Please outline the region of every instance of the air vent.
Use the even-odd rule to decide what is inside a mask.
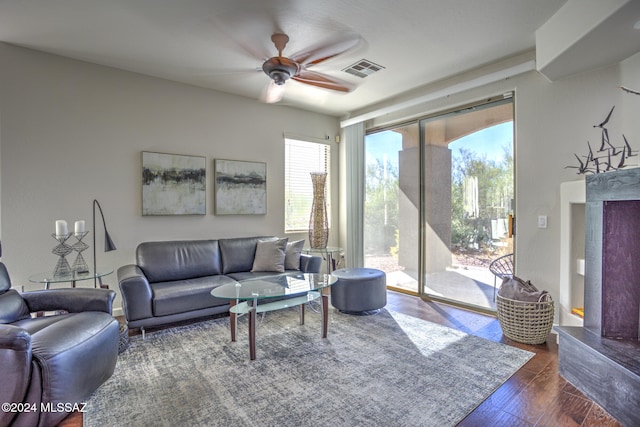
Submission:
[[[385,68],[366,59],[363,59],[342,70],[343,71],[361,78],[364,78]]]

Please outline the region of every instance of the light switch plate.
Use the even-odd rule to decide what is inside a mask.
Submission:
[[[547,228],[547,216],[545,215],[539,215],[538,218],[538,228]]]

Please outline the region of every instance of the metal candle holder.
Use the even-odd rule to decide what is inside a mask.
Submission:
[[[59,258],[57,262],[52,275],[56,278],[67,276],[71,274],[72,270],[68,262],[65,257],[73,251],[72,247],[65,243],[71,235],[70,233],[64,235],[50,234],[57,242],[58,240],[58,245],[53,248],[52,253],[59,256]]]
[[[77,241],[71,248],[78,253],[72,267],[73,271],[77,274],[89,274],[89,268],[82,254],[82,252],[89,248],[89,245],[83,242],[82,240],[90,231],[85,231],[83,232],[78,232],[74,234]]]

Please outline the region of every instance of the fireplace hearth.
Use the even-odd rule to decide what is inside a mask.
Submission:
[[[591,175],[586,178],[585,234],[585,256],[584,327],[557,327],[559,338],[559,372],[571,383],[606,410],[624,425],[635,426],[640,424],[640,177],[640,168]]]

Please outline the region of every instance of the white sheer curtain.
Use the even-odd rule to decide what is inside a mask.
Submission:
[[[363,235],[364,209],[364,180],[365,172],[364,149],[364,121],[344,128],[345,160],[345,193],[346,197],[344,201],[346,209],[345,257],[346,265],[350,267],[364,267]]]

